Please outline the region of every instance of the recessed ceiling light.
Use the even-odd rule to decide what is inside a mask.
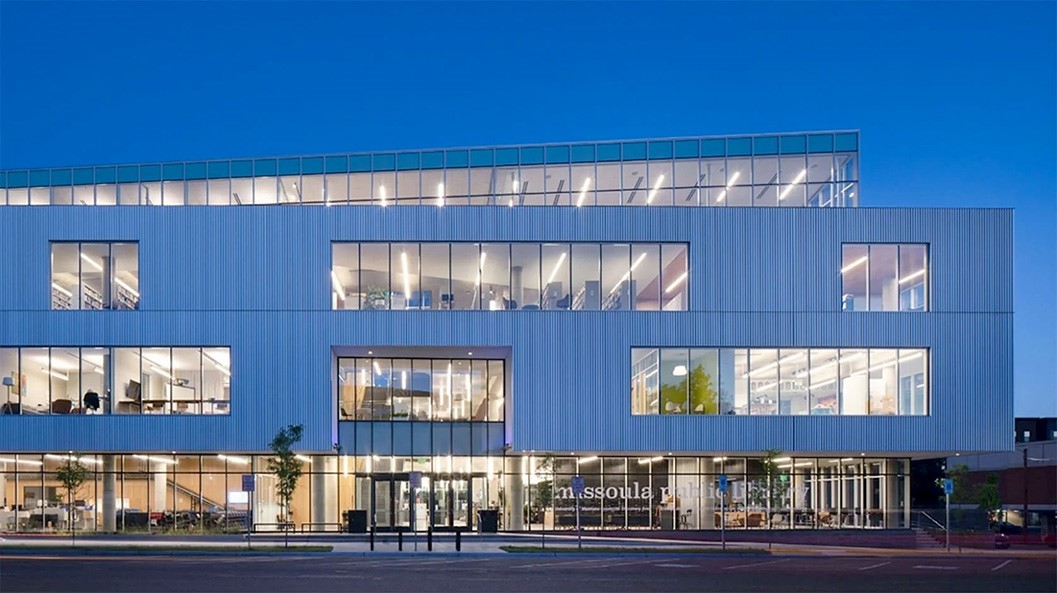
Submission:
[[[472,350],[471,352],[468,352],[469,357],[470,356],[474,355],[473,354]]]
[[[368,353],[369,355],[373,355],[373,351],[371,350],[369,350]]]

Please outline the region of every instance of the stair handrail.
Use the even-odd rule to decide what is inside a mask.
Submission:
[[[931,521],[938,528],[943,531],[946,531],[946,526],[942,524],[934,518],[924,511],[919,511],[920,515],[922,515]]]

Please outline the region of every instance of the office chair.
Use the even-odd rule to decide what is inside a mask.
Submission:
[[[51,407],[51,412],[54,414],[69,414],[72,410],[72,401],[68,399],[57,399],[52,402]]]

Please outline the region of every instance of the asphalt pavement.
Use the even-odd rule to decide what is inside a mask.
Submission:
[[[1051,592],[1057,590],[1057,571],[1052,557],[939,557],[932,555],[872,556],[734,556],[678,554],[584,554],[562,555],[511,554],[415,555],[379,554],[367,557],[349,554],[258,556],[71,555],[61,554],[5,555],[0,550],[0,591],[138,592],[142,591],[301,592],[401,591],[471,593],[485,592],[572,591],[603,592],[662,591],[667,593],[728,591],[969,592]]]

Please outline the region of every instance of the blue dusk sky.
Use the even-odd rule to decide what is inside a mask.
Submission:
[[[1056,3],[606,3],[191,3],[57,3],[0,1],[0,169],[435,147],[855,128],[862,131],[861,197],[863,206],[1008,207],[1015,208],[1015,414],[1057,416],[1057,213],[1057,93]]]

